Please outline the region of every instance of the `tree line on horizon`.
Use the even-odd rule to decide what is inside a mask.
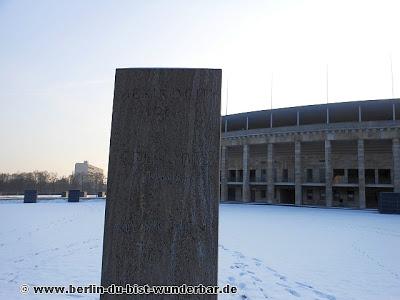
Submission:
[[[32,172],[23,172],[8,174],[10,173],[0,173],[0,195],[14,195],[23,194],[25,190],[33,189],[38,191],[39,194],[60,194],[71,189],[77,189],[88,192],[90,194],[95,194],[101,191],[106,191],[106,184],[103,175],[99,174],[91,175],[86,175],[74,174],[67,176],[58,177],[57,173],[45,171],[34,171]]]

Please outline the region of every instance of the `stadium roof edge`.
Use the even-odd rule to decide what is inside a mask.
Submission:
[[[315,104],[296,106],[285,107],[279,108],[272,108],[272,111],[287,110],[299,109],[303,109],[315,107],[315,108],[319,107],[321,108],[327,106],[339,106],[343,105],[360,104],[375,103],[383,101],[386,103],[395,102],[400,102],[400,98],[386,98],[385,99],[381,99],[359,100],[349,101],[337,102],[325,103]],[[271,109],[264,109],[262,110],[250,111],[246,112],[234,113],[235,114],[222,115],[222,117],[238,116],[243,115],[247,115],[255,113],[266,112],[266,113],[271,111]]]

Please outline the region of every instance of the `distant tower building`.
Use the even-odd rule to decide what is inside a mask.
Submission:
[[[104,177],[102,169],[89,164],[87,160],[82,163],[75,163],[75,172],[74,176],[82,191],[96,192],[100,189],[104,182]]]
[[[75,175],[86,176],[103,175],[103,171],[102,169],[89,164],[88,161],[84,161],[83,163],[76,163],[75,166]]]

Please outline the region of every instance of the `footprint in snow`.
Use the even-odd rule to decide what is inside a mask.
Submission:
[[[332,296],[334,295],[329,295],[324,293],[317,290],[314,290],[313,292],[320,297],[330,300],[336,300],[336,297]]]
[[[266,269],[267,269],[272,272],[276,273],[277,271],[276,270],[271,268],[267,266]]]
[[[295,282],[296,284],[302,287],[308,288],[310,289],[314,288],[312,286],[304,283],[299,282]]]
[[[279,282],[275,282],[275,285],[281,286],[285,292],[289,293],[291,296],[299,298],[302,297],[307,297],[308,293],[314,293],[314,298],[310,295],[312,299],[325,300],[337,300],[333,295],[326,294],[314,289],[311,285],[297,281],[292,284],[288,281],[287,277],[281,274],[276,270],[265,265],[260,259],[247,257],[242,253],[238,251],[228,250],[223,245],[219,245],[222,249],[227,251],[232,256],[239,261],[234,262],[230,267],[233,271],[237,269],[237,276],[228,277],[228,282],[237,286],[243,294],[249,287],[251,291],[253,284],[260,293],[258,298],[271,299],[264,291],[268,283],[264,282],[260,279],[260,275],[267,271],[266,276],[273,276],[279,279]],[[243,299],[249,299],[249,297],[245,294],[238,295]],[[240,278],[241,282],[239,284],[234,277]],[[296,288],[303,288],[303,290],[297,291]],[[306,295],[302,295],[301,291],[305,291]],[[246,283],[251,285],[246,287]],[[271,284],[274,282],[268,282]]]
[[[263,295],[265,299],[269,299],[269,296],[265,293],[263,288],[260,287],[259,289],[262,294]]]
[[[276,273],[278,274],[274,274],[274,276],[279,278],[280,280],[287,281],[287,280],[286,276],[284,276],[280,274]]]
[[[276,285],[289,289],[292,288],[288,285],[284,284],[277,282],[276,281]]]
[[[285,290],[294,296],[299,297],[300,297],[300,294],[294,290],[293,290],[289,288],[288,288]]]
[[[219,245],[219,247],[220,247],[224,250],[230,250],[222,245]]]

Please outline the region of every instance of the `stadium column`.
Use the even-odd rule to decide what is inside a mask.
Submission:
[[[227,177],[226,162],[227,152],[227,148],[226,146],[222,146],[221,149],[221,163],[220,176],[221,192],[221,196],[220,201],[227,201]]]
[[[301,205],[302,203],[302,178],[301,159],[301,142],[299,141],[295,141],[295,205]]]
[[[331,141],[326,139],[325,142],[325,189],[326,206],[331,208],[332,204],[332,172],[331,153],[332,155],[331,148]]]
[[[366,206],[365,189],[365,169],[364,160],[365,162],[364,155],[364,140],[360,139],[358,141],[358,170],[359,190],[359,208],[363,210]]]
[[[273,155],[274,147],[273,143],[268,143],[267,156],[267,190],[268,194],[267,195],[268,199],[268,203],[275,203],[274,192],[274,187],[273,168]]]
[[[248,144],[244,144],[243,147],[243,178],[242,197],[242,201],[245,202],[249,202],[250,200],[250,194],[249,175],[248,165],[249,153],[249,146]]]
[[[393,165],[393,176],[394,192],[400,192],[400,147],[399,138],[394,138],[392,141],[392,145]]]

